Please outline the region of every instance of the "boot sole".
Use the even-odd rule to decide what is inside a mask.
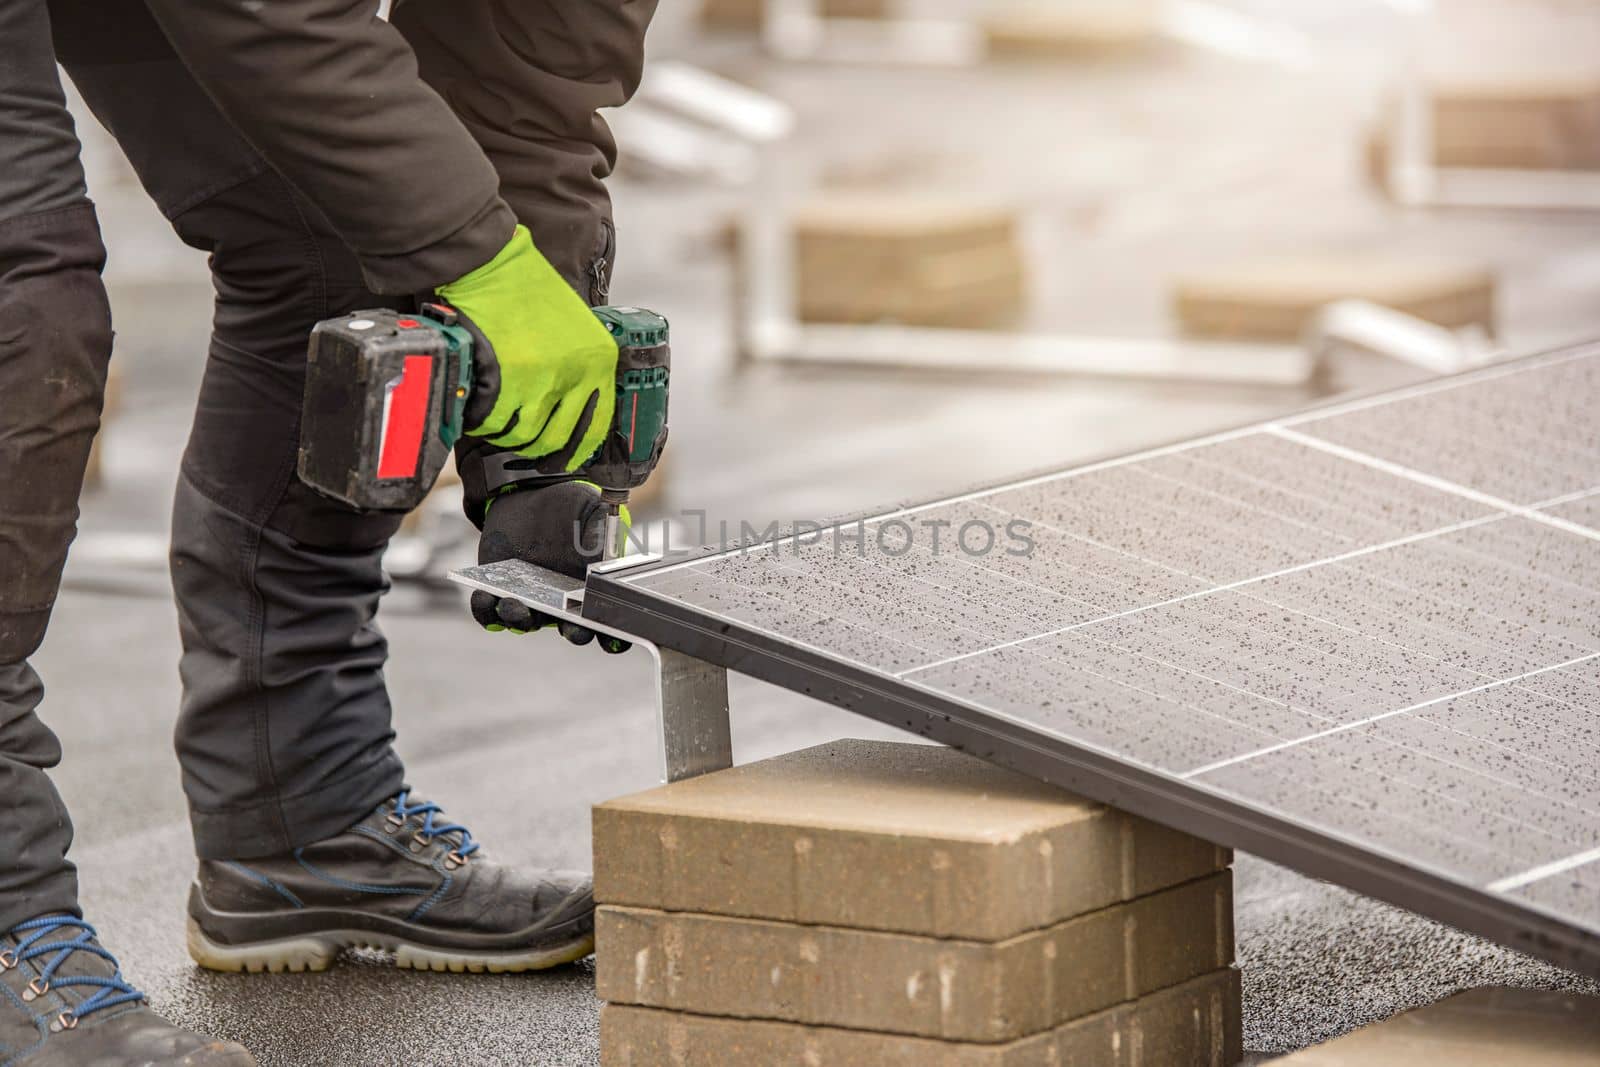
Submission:
[[[344,950],[364,948],[390,953],[397,968],[439,972],[514,973],[543,970],[576,962],[594,952],[594,936],[589,931],[565,943],[525,950],[474,952],[418,945],[372,930],[333,930],[286,938],[235,945],[223,945],[209,938],[191,916],[187,921],[187,948],[194,962],[210,970],[235,973],[325,972]]]

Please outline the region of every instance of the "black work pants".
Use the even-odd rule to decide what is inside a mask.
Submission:
[[[386,582],[379,562],[397,519],[358,513],[308,491],[294,475],[307,332],[316,320],[397,300],[367,291],[358,264],[322,213],[267,165],[194,83],[140,3],[123,0],[50,0],[55,50],[94,114],[116,136],[147,190],[185,242],[209,253],[216,294],[212,341],[173,508],[171,569],[181,628],[183,698],[175,735],[198,853],[207,858],[245,858],[281,852],[341,831],[402,785],[382,671],[387,647],[374,619]],[[41,638],[76,515],[76,498],[99,409],[111,339],[98,274],[102,255],[55,76],[44,0],[0,0],[0,271],[34,247],[36,295],[0,272],[0,390],[30,402],[0,409],[0,619],[0,857],[0,929],[45,910],[76,908],[72,871],[65,859],[71,824],[44,771],[59,759],[59,746],[34,712],[43,694],[26,660]],[[504,197],[579,293],[595,301],[604,293],[611,246],[609,210],[593,145],[571,141],[572,129],[605,130],[596,121],[563,119],[566,128],[498,133],[468,121],[501,171]],[[491,0],[446,3],[412,0],[395,20],[417,48],[422,72],[449,99],[470,58],[510,65],[497,85],[519,85],[539,63],[537,35],[507,45],[503,21],[484,13]],[[451,35],[439,36],[430,21],[454,13]],[[558,34],[546,47],[564,49],[571,43]]]

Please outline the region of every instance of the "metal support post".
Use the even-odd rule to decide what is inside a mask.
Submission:
[[[646,652],[656,664],[656,706],[664,782],[672,782],[733,766],[727,676],[725,669],[587,618],[582,613],[585,582],[526,562],[516,560],[462,569],[451,574],[451,579],[464,586],[522,602],[542,614],[627,640]],[[626,557],[600,565],[609,570],[637,564],[655,557]]]
[[[671,649],[657,648],[659,726],[664,758],[664,779],[668,782],[694,777],[733,766],[727,674],[725,669]]]

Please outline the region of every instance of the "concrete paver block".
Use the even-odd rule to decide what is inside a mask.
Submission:
[[[1519,169],[1600,170],[1600,75],[1552,71],[1511,75],[1438,78],[1429,88],[1434,142],[1433,161],[1439,166]],[[1376,176],[1386,178],[1388,152],[1387,131],[1378,131],[1371,144],[1371,161]]]
[[[1398,1064],[1447,1064],[1456,1067],[1592,1067],[1600,1066],[1600,997],[1557,991],[1486,986],[1463,992],[1275,1061],[1286,1067],[1377,1067]]]
[[[832,191],[818,194],[798,210],[794,219],[797,260],[797,304],[800,317],[805,321],[858,323],[889,322],[916,325],[982,328],[1010,323],[1021,314],[1027,299],[1026,264],[1015,210],[965,197],[886,191]]]
[[[1480,326],[1492,335],[1495,329],[1495,274],[1485,266],[1364,252],[1267,259],[1190,275],[1177,280],[1174,292],[1175,310],[1184,334],[1210,338],[1293,342],[1301,337],[1320,307],[1341,299],[1365,299],[1446,327]]]
[[[595,897],[602,903],[990,941],[1000,940],[1211,873],[1232,862],[1227,850],[1088,801],[948,748],[846,739],[600,804],[594,810]]]
[[[730,1019],[614,1004],[603,1007],[601,1026],[602,1067],[740,1067],[757,1064],[801,1064],[810,1067],[1174,1067],[1230,1067],[1241,1058],[1240,975],[1230,967],[1015,1041],[985,1045],[766,1021]]]
[[[1128,0],[1086,6],[1064,5],[1058,0],[1049,3],[997,8],[985,16],[983,26],[991,57],[1005,59],[1041,59],[1096,60],[1120,58],[1146,51],[1159,40],[1159,17],[1154,5]]]
[[[700,17],[703,25],[715,29],[757,29],[763,24],[767,0],[701,0]],[[879,20],[891,17],[893,0],[820,0],[820,13],[826,17],[836,17]]]
[[[1231,872],[1222,873],[1000,942],[978,942],[602,905],[597,916],[597,994],[605,1001],[714,1015],[766,1019],[976,1042],[1007,1042],[1230,965],[1233,959]]]

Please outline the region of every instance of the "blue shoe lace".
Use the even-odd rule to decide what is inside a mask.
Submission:
[[[69,1029],[84,1017],[101,1010],[143,999],[144,995],[125,979],[114,956],[94,941],[98,934],[89,923],[67,915],[51,915],[19,923],[10,933],[19,940],[11,953],[0,953],[0,964],[16,964],[51,956],[29,987],[35,998],[50,990],[76,986],[94,988],[98,990],[61,1014],[59,1025]],[[115,970],[110,977],[87,975],[58,975],[58,970],[74,953],[88,953],[108,961]],[[72,930],[78,931],[77,936],[65,937]]]
[[[413,805],[408,804],[410,790],[403,790],[394,799],[394,816],[403,821],[415,815],[423,815],[423,821],[418,833],[429,839],[451,833],[459,834],[459,840],[454,850],[455,854],[464,860],[479,850],[480,844],[473,839],[469,830],[462,825],[448,821],[436,822],[435,815],[443,816],[443,809],[435,803],[423,801]]]

